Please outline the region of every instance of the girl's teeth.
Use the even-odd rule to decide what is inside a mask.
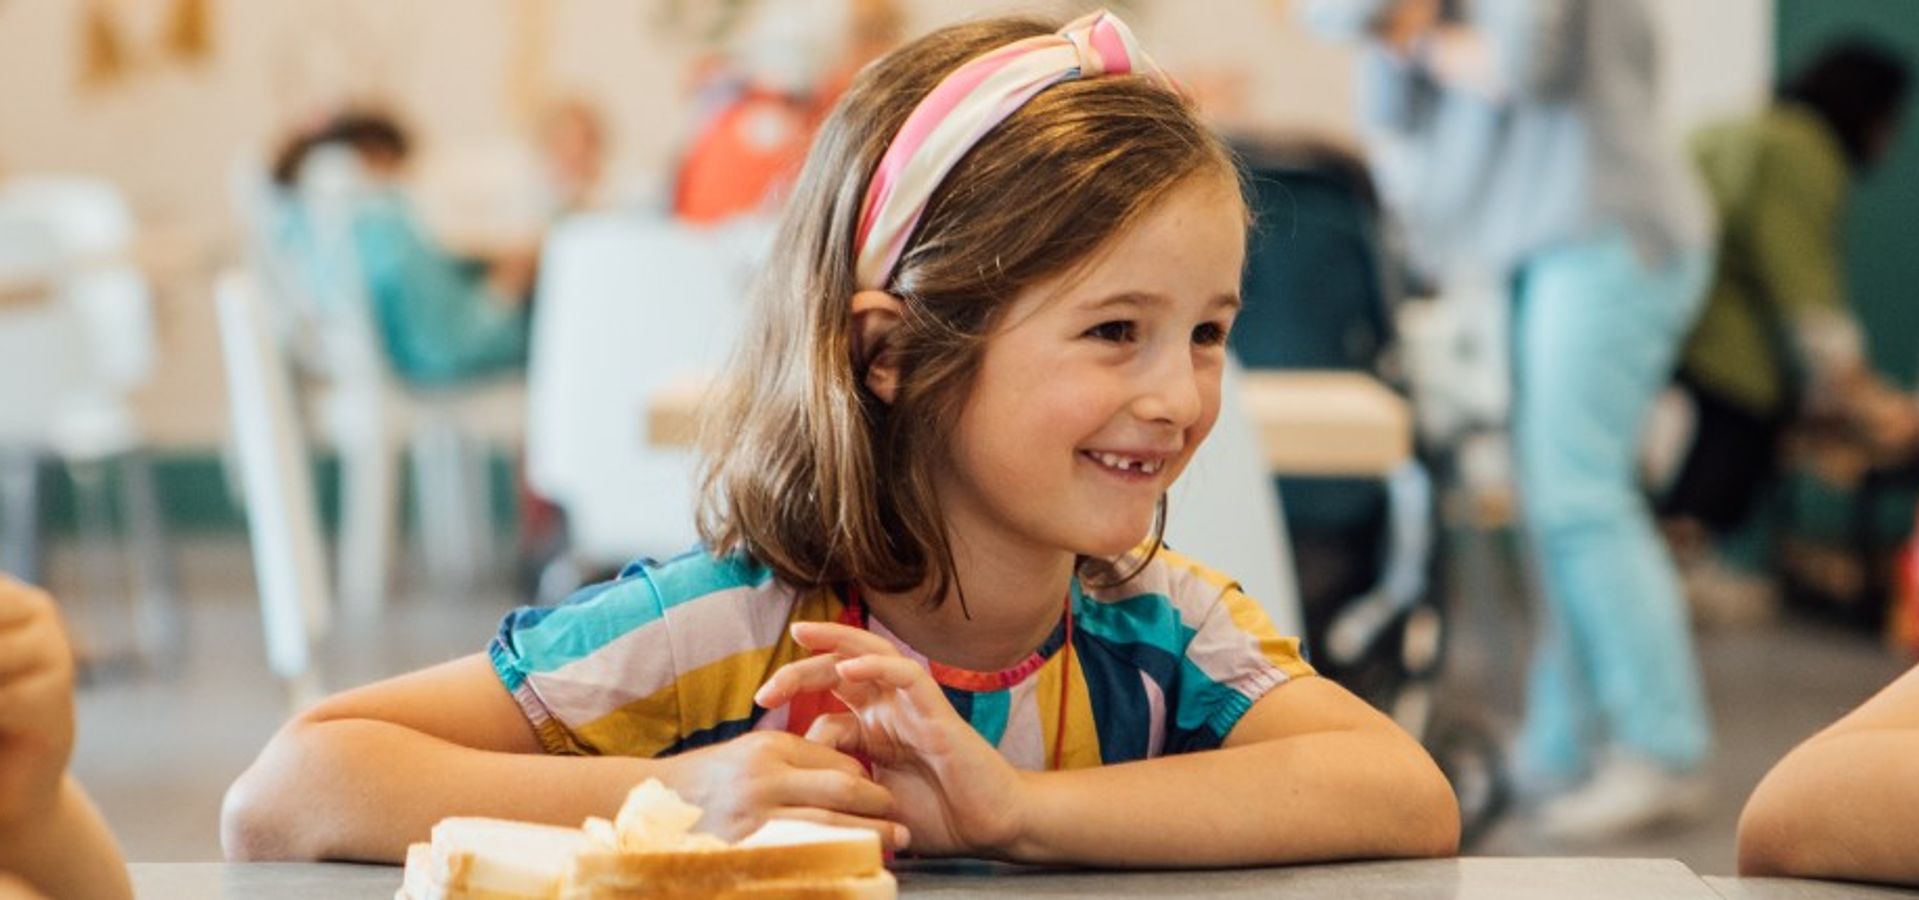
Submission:
[[[1109,467],[1125,471],[1136,471],[1146,474],[1155,474],[1160,470],[1162,463],[1158,461],[1149,461],[1132,459],[1108,453],[1093,453],[1092,455],[1096,460]]]

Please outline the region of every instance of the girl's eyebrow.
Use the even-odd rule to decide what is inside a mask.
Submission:
[[[1138,291],[1124,291],[1082,304],[1082,308],[1088,311],[1103,311],[1116,307],[1140,307],[1164,305],[1170,302],[1166,296],[1158,293]],[[1236,311],[1243,307],[1243,303],[1237,291],[1215,295],[1207,305],[1211,308],[1223,308]]]

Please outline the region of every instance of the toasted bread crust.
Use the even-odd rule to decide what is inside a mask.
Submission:
[[[867,876],[883,871],[884,864],[877,841],[842,841],[753,847],[728,847],[688,851],[642,852],[587,852],[576,857],[566,882],[570,888],[625,887],[652,889],[662,885],[710,895],[748,882],[782,880],[819,881]]]
[[[564,900],[893,900],[898,896],[897,882],[892,873],[882,870],[864,876],[829,879],[805,878],[749,881],[716,890],[697,890],[678,885],[663,887],[598,886],[573,890],[563,895]]]

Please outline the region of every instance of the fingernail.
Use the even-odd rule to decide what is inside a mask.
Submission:
[[[894,842],[896,850],[904,850],[910,845],[911,839],[910,831],[903,825],[894,824]]]

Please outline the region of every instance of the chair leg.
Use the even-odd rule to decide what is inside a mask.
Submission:
[[[21,581],[38,585],[44,582],[44,563],[40,541],[39,456],[30,450],[0,451],[0,570]]]
[[[339,526],[339,582],[343,606],[351,617],[363,619],[375,617],[385,608],[398,518],[396,483],[398,460],[381,435],[342,446],[340,458],[342,507]]]
[[[124,589],[128,581],[117,577],[124,567],[117,551],[104,461],[96,459],[66,459],[66,469],[73,485],[80,556],[78,589],[65,598],[78,659],[91,677],[119,671],[125,663],[137,657],[137,648],[130,634],[131,604]],[[110,604],[120,609],[105,609]]]
[[[429,580],[441,591],[455,592],[472,586],[475,567],[485,554],[478,552],[472,539],[469,482],[467,454],[463,437],[449,422],[427,422],[418,429],[412,448],[415,483],[414,495],[422,549]]]
[[[176,569],[168,543],[151,460],[143,451],[134,450],[121,457],[122,491],[128,547],[137,581],[135,587],[135,639],[145,662],[163,673],[176,672],[185,659],[186,632]]]

